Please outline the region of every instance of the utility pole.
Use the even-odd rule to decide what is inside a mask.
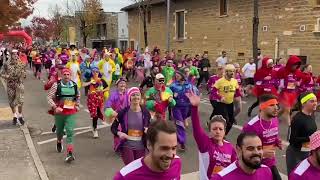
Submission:
[[[258,68],[258,57],[257,59],[258,53],[258,40],[259,24],[259,0],[254,0],[253,8],[254,8],[253,25],[253,30],[252,43],[253,53],[253,57],[255,61],[256,65],[256,68]]]
[[[170,0],[167,0],[167,23],[166,21],[167,25],[167,51],[170,51]]]

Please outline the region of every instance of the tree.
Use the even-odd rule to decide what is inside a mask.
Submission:
[[[148,45],[148,39],[147,22],[147,13],[150,11],[151,7],[151,0],[133,0],[137,5],[137,6],[139,13],[139,19],[141,16],[143,23],[144,39],[145,47],[149,46]],[[142,17],[141,15],[142,13]],[[139,25],[140,27],[140,24]]]
[[[38,38],[42,40],[49,41],[53,36],[52,31],[53,33],[54,26],[53,22],[49,19],[48,19],[41,17],[33,17],[32,21],[31,19],[32,25],[33,36]]]
[[[8,28],[18,21],[19,21],[20,18],[27,18],[33,11],[33,7],[34,3],[38,0],[3,0],[1,1],[0,10],[0,31],[4,31],[8,30]]]
[[[64,25],[64,21],[63,16],[61,10],[61,9],[56,3],[55,7],[51,8],[49,8],[49,10],[51,17],[50,19],[53,26],[52,33],[52,39],[56,41],[60,40],[61,35],[63,31]]]
[[[74,1],[75,13],[75,18],[76,22],[80,27],[80,33],[82,38],[83,46],[85,46],[86,48],[87,38],[95,32],[96,24],[98,23],[101,13],[102,8],[102,4],[100,0],[77,0],[79,1]]]

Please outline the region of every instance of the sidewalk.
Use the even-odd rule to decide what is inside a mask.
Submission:
[[[24,133],[19,127],[12,126],[12,114],[7,102],[7,96],[2,83],[0,82],[0,163],[0,179],[7,180],[40,180],[40,178],[35,165],[29,149],[25,138]]]

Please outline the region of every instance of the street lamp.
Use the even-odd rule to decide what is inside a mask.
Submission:
[[[166,19],[167,23],[166,21],[167,25],[167,51],[170,51],[170,0],[167,0],[167,21]]]

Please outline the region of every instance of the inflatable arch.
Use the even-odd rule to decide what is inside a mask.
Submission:
[[[21,30],[17,30],[15,31],[10,31],[4,34],[0,33],[0,40],[1,40],[6,36],[11,36],[20,37],[24,38],[25,41],[28,46],[31,46],[32,44],[32,39],[25,31]]]

